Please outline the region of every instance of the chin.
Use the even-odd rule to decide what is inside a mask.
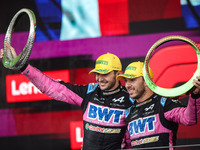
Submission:
[[[129,94],[131,98],[135,99],[136,97],[137,96],[133,94]]]

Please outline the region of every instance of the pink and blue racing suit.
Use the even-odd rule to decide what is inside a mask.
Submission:
[[[131,99],[133,104],[126,112],[126,121],[128,125],[128,131],[130,135],[131,144],[132,148],[144,148],[163,147],[167,147],[176,145],[176,136],[178,128],[178,124],[186,125],[187,126],[196,124],[200,111],[200,99],[196,99],[196,107],[195,104],[195,99],[190,97],[188,103],[187,107],[185,107],[177,100],[170,99],[160,96],[154,93],[152,96],[143,102],[137,103],[135,99]]]
[[[74,85],[69,83],[59,82],[52,79],[47,76],[35,68],[30,65],[28,65],[22,72],[41,92],[47,95],[56,100],[62,101],[68,103],[80,106],[82,110],[83,114],[83,127],[84,131],[83,144],[82,150],[108,150],[121,149],[122,140],[124,136],[127,126],[125,122],[125,110],[132,105],[129,99],[129,95],[125,89],[125,88],[120,85],[118,88],[112,91],[101,91],[97,83],[92,83],[88,85]],[[125,147],[130,149],[130,146]]]

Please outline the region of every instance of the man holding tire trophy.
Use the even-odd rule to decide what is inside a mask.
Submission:
[[[152,149],[172,149],[176,144],[176,136],[178,128],[178,124],[180,124],[188,126],[196,124],[199,117],[200,111],[200,78],[198,75],[193,81],[193,85],[194,87],[190,95],[187,107],[184,107],[177,99],[169,98],[157,94],[150,89],[147,85],[144,79],[143,72],[144,63],[139,61],[138,62],[134,62],[128,65],[124,73],[118,76],[117,75],[117,80],[125,79],[125,86],[131,98],[132,106],[126,110],[125,116],[128,127],[128,131],[130,136],[131,144],[132,148],[139,149],[143,149],[147,148]],[[153,72],[149,66],[149,73],[151,80],[153,77]]]
[[[108,53],[102,55],[96,60],[96,64],[94,69],[89,72],[91,73],[95,73],[97,83],[90,83],[87,85],[75,85],[70,83],[66,83],[52,79],[34,67],[27,63],[30,55],[31,50],[35,35],[35,25],[36,25],[34,13],[28,9],[22,9],[15,15],[10,24],[7,31],[4,42],[4,47],[1,51],[1,56],[4,67],[15,70],[19,70],[43,93],[56,100],[62,101],[71,104],[77,105],[81,107],[83,114],[83,128],[84,132],[82,150],[108,150],[121,149],[121,147],[130,148],[130,139],[125,140],[124,136],[127,128],[125,121],[125,110],[132,105],[129,99],[129,95],[125,89],[118,80],[116,80],[117,75],[121,74],[122,66],[120,59],[114,54]],[[21,13],[27,13],[29,17],[31,26],[27,43],[22,52],[18,55],[16,54],[15,50],[11,45],[11,36],[16,20]]]

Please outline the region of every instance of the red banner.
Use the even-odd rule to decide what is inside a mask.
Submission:
[[[41,93],[26,77],[21,74],[16,74],[14,75],[7,75],[6,78],[6,92],[7,102],[10,103],[17,102],[34,101],[43,100],[47,100],[51,99],[51,98]],[[58,71],[49,71],[43,72],[47,75],[54,79],[60,79],[66,82],[69,82],[69,70],[60,70]]]

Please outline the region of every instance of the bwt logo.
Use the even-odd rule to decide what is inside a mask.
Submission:
[[[130,124],[129,122],[129,126],[128,130],[130,135],[132,136],[134,134],[144,133],[147,128],[148,132],[153,131],[154,131],[155,127],[156,116],[154,116],[156,115],[144,118],[140,118],[131,122]]]
[[[120,123],[120,120],[124,113],[124,111],[123,110],[115,109],[109,109],[108,107],[104,107],[93,104],[91,104],[90,102],[88,111],[88,115],[87,117],[94,120],[97,119],[99,120],[97,121],[107,122],[107,123],[111,121],[112,117],[113,119],[113,121],[111,122],[116,123]]]

